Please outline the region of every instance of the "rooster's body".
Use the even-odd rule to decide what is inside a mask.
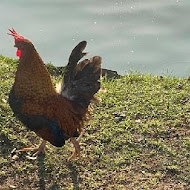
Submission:
[[[92,58],[91,60],[85,59],[77,65],[78,61],[86,54],[82,52],[86,46],[86,42],[84,41],[78,44],[71,53],[64,78],[61,87],[60,92],[56,92],[47,69],[32,43],[28,40],[18,34],[13,30],[9,30],[15,39],[15,45],[18,49],[20,59],[19,62],[15,77],[15,81],[11,90],[9,97],[9,103],[15,115],[20,121],[44,140],[42,144],[44,149],[45,141],[49,141],[52,145],[59,147],[63,146],[66,140],[70,138],[74,145],[76,150],[73,157],[79,154],[79,146],[78,141],[74,138],[79,136],[82,130],[84,122],[89,112],[88,108],[91,101],[94,97],[94,94],[100,89],[100,82],[99,82],[101,71],[101,58],[97,56]]]

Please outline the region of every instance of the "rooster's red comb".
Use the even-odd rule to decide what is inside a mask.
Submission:
[[[14,37],[16,41],[17,40],[20,41],[24,39],[24,37],[20,35],[12,28],[13,29],[9,29],[10,34],[9,32],[8,35],[10,35]]]

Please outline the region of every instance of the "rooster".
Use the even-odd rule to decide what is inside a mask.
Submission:
[[[16,53],[19,58],[19,62],[15,76],[15,80],[9,95],[9,104],[17,119],[18,119],[29,129],[34,132],[43,139],[43,141],[37,149],[34,155],[44,153],[46,144],[47,141],[57,147],[62,147],[68,139],[73,143],[75,150],[68,160],[74,159],[75,157],[80,156],[80,147],[79,142],[84,132],[84,123],[87,119],[91,111],[89,106],[92,100],[95,99],[94,94],[96,94],[100,88],[101,62],[101,57],[95,56],[89,60],[88,58],[80,62],[78,61],[86,55],[83,51],[87,44],[86,40],[81,42],[72,50],[59,91],[56,90],[53,84],[49,73],[40,56],[36,50],[32,42],[17,33],[14,29],[10,29],[8,34],[14,37],[15,41]],[[24,148],[19,151],[26,151],[31,150],[34,148]]]

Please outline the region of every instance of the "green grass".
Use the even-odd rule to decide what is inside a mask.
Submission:
[[[60,189],[73,190],[98,189],[107,190],[111,189],[115,190],[128,189],[135,190],[172,189],[188,190],[190,186],[190,80],[185,78],[163,77],[133,73],[113,80],[102,79],[102,86],[107,92],[99,92],[98,96],[101,100],[100,104],[94,105],[94,112],[92,120],[86,128],[86,133],[81,143],[81,158],[68,163],[66,161],[73,149],[69,141],[63,148],[57,148],[48,144],[47,151],[45,156],[41,156],[36,160],[29,160],[26,155],[32,155],[32,153],[27,153],[19,154],[17,159],[13,160],[12,158],[17,150],[25,146],[38,145],[41,141],[33,132],[29,132],[20,122],[15,119],[11,111],[7,102],[8,94],[14,79],[14,73],[17,65],[17,61],[1,56],[0,59],[0,86],[1,90],[0,99],[0,183],[0,189],[41,189],[56,190]],[[54,72],[50,72],[55,75],[54,80],[61,78]],[[51,71],[54,70],[52,66],[49,66]]]

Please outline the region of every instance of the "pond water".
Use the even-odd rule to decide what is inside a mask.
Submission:
[[[15,50],[13,47],[13,39],[6,34],[9,27],[13,27],[21,34],[31,40],[35,45],[38,51],[45,62],[51,62],[57,66],[63,66],[67,64],[68,57],[73,47],[79,42],[83,40],[88,40],[88,45],[85,51],[90,52],[89,56],[98,55],[102,56],[103,60],[103,67],[106,68],[116,70],[121,74],[125,74],[131,71],[137,71],[143,73],[150,73],[158,75],[165,74],[175,76],[185,77],[190,75],[190,23],[188,20],[190,17],[190,0],[169,0],[165,1],[161,0],[96,0],[36,0],[29,1],[23,0],[1,0],[0,7],[0,54],[15,58]]]

